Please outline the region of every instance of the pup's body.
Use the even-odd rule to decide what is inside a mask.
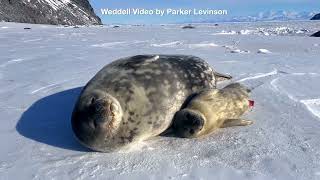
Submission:
[[[173,127],[178,136],[185,137],[197,137],[208,134],[212,132],[216,129],[222,127],[239,126],[243,126],[247,125],[252,124],[252,121],[244,120],[240,119],[240,116],[244,114],[250,107],[249,98],[249,94],[250,90],[243,86],[238,83],[234,83],[236,84],[231,84],[222,89],[211,89],[202,91],[190,100],[186,107],[176,113],[173,123]]]

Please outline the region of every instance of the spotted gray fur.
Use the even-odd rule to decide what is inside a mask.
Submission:
[[[107,65],[92,78],[83,89],[81,94],[75,106],[72,117],[72,124],[73,130],[78,140],[86,146],[94,150],[103,151],[110,151],[117,150],[127,145],[158,135],[167,129],[171,124],[174,114],[181,108],[188,97],[204,89],[216,87],[217,77],[228,79],[232,77],[217,73],[203,60],[195,56],[177,55],[138,55],[117,60]],[[122,118],[110,124],[100,123],[106,119],[105,115],[111,116],[108,107],[114,102],[119,103]],[[97,111],[97,106],[103,106],[102,110]]]

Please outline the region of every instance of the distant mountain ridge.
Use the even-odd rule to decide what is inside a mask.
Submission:
[[[29,23],[42,24],[50,24],[75,25],[82,25],[101,24],[101,20],[94,12],[88,0],[0,0],[0,21],[13,22]]]
[[[280,10],[282,11],[271,11],[261,12],[257,14],[253,15],[246,16],[228,17],[221,19],[221,18],[217,20],[217,19],[203,20],[200,22],[204,23],[223,22],[246,22],[265,21],[279,21],[298,20],[311,20],[309,19],[317,13],[313,12],[302,12],[288,11],[284,11]]]
[[[312,12],[304,12],[286,11],[271,11],[267,12],[263,12],[259,13],[258,17],[256,17],[260,20],[268,20],[272,21],[277,20],[308,20],[316,13]]]

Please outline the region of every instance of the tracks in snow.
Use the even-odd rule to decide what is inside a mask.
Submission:
[[[287,90],[281,86],[280,81],[282,78],[290,76],[311,76],[320,75],[317,73],[290,73],[279,71],[276,69],[272,71],[265,73],[260,73],[235,81],[238,82],[242,82],[254,80],[262,78],[277,76],[270,81],[270,89],[275,92],[286,96],[291,100],[295,102],[301,103],[306,106],[306,109],[315,116],[319,119],[320,119],[320,97],[318,98],[309,98],[311,99],[305,98],[300,98],[295,95]],[[298,82],[292,81],[297,84],[297,88],[304,85],[302,85]],[[295,88],[291,88],[292,91],[295,92]],[[262,82],[263,85],[267,82]]]
[[[73,78],[71,79],[65,80],[60,82],[51,84],[44,86],[41,87],[30,92],[30,94],[36,94],[40,92],[48,92],[54,89],[59,87],[63,84],[74,80],[79,78]]]
[[[23,61],[25,61],[25,59],[21,58],[16,58],[18,59],[13,59],[8,61],[1,64],[0,63],[0,68],[3,68],[8,66],[9,65],[22,62]]]

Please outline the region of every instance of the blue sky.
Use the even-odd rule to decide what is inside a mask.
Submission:
[[[217,20],[226,19],[232,17],[254,15],[260,12],[275,11],[283,10],[287,11],[302,12],[319,11],[320,5],[319,0],[266,0],[262,1],[258,0],[226,0],[222,2],[221,0],[89,0],[96,13],[102,20],[104,24],[117,23],[123,23],[127,24],[140,23],[150,24],[155,23],[172,23],[192,21],[197,21],[205,19]],[[134,15],[102,15],[100,8],[111,9],[139,8],[152,9],[156,9],[154,8],[163,9],[169,8],[176,9],[180,8],[187,9],[224,9],[228,10],[228,15],[204,16],[176,16],[168,15],[164,16],[148,15],[140,16]]]

